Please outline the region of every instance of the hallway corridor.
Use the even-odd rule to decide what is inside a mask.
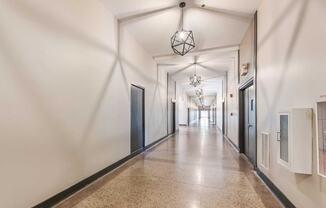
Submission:
[[[70,207],[83,208],[98,208],[102,207],[129,208],[138,208],[142,207],[155,208],[171,207],[182,208],[207,208],[211,207],[226,208],[277,208],[281,206],[271,193],[266,187],[255,175],[247,161],[234,150],[227,141],[223,140],[214,126],[205,126],[199,127],[194,125],[191,127],[180,127],[179,132],[158,145],[133,159],[110,174],[102,178],[57,206],[59,208],[66,208]]]

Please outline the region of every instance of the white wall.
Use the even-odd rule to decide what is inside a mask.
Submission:
[[[117,24],[110,12],[98,1],[86,0],[82,1],[18,0],[2,0],[0,8],[0,104],[0,162],[1,166],[0,177],[0,207],[30,207],[48,198],[126,156],[130,153],[130,110],[129,89],[131,83],[145,87],[146,123],[146,145],[166,135],[166,74],[162,71],[157,71],[156,65],[149,55],[124,30],[121,35],[121,57],[117,60]]]
[[[178,98],[177,96],[178,110],[178,117],[179,125],[187,125],[188,123],[188,96],[185,91],[181,86],[180,88],[180,84],[177,84],[177,92]]]
[[[258,164],[260,164],[261,158],[261,131],[267,131],[271,133],[271,141],[270,170],[264,170],[261,166],[260,168],[272,181],[294,204],[297,208],[317,208],[326,207],[326,179],[316,175],[316,136],[314,132],[313,159],[313,175],[307,175],[293,174],[277,163],[276,118],[276,114],[281,111],[288,110],[292,108],[314,108],[316,99],[321,95],[326,93],[326,61],[325,57],[326,51],[326,24],[323,23],[326,18],[326,0],[264,0],[258,11],[258,56],[257,95],[258,118],[257,122],[258,134]]]
[[[255,22],[253,19],[248,29],[245,34],[245,35],[240,44],[240,47],[239,52],[240,50],[239,59],[240,57],[239,64],[240,68],[239,70],[241,73],[241,68],[243,64],[249,64],[248,72],[246,75],[239,73],[240,75],[239,79],[240,85],[241,85],[252,79],[255,75],[255,26]]]
[[[224,77],[219,80],[218,81],[218,86],[216,98],[216,126],[221,130],[222,130],[223,114],[222,110],[222,105],[223,103],[225,98],[224,97],[225,93],[223,92],[225,88],[225,77]]]
[[[190,124],[195,122],[198,121],[199,117],[198,107],[193,99],[195,98],[188,96],[188,108],[190,108],[189,116],[190,118],[189,117],[189,122]]]
[[[238,90],[238,58],[235,58],[233,63],[231,64],[229,69],[227,73],[227,85],[226,106],[226,111],[227,117],[226,115],[227,124],[226,135],[237,147],[239,142],[238,141],[239,111]],[[235,56],[233,57],[238,57],[236,52]]]

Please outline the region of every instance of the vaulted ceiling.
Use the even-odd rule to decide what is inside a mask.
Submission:
[[[183,57],[173,55],[170,43],[170,38],[180,26],[181,18],[181,10],[178,5],[182,1],[176,0],[101,0],[110,11],[116,16],[120,23],[144,48],[157,62],[159,67],[165,69],[175,76],[172,77],[179,82],[187,82],[190,75],[194,73],[195,69],[194,62],[198,63],[196,66],[198,73],[206,80],[215,78],[224,75],[236,57],[234,51],[238,50],[238,47],[246,32],[259,5],[261,0],[184,0],[187,5],[184,11],[184,28],[193,31],[196,45],[196,48],[190,53]],[[188,87],[190,95],[192,89]],[[212,91],[207,88],[206,91]]]
[[[240,43],[253,15],[259,4],[260,0],[184,0],[187,4],[184,14],[184,28],[194,31],[196,46],[196,50],[232,45],[236,45]],[[122,22],[122,26],[126,28],[135,38],[151,55],[156,56],[167,54],[171,54],[170,38],[179,27],[181,16],[181,10],[178,6],[180,1],[176,0],[102,0],[110,11]],[[204,9],[200,6],[205,4]]]

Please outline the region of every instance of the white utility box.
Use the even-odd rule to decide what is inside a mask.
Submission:
[[[279,164],[283,165],[291,171],[295,173],[304,174],[312,174],[312,140],[313,110],[310,108],[298,108],[290,110],[290,112],[278,113],[277,126],[278,128],[277,132],[278,150],[278,160]]]
[[[322,96],[322,97],[318,99],[317,104],[316,117],[317,143],[316,141],[317,149],[317,171],[320,176],[326,177],[326,96]]]

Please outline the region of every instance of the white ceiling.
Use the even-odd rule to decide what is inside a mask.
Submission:
[[[101,0],[106,4],[113,14],[119,17],[137,13],[137,12],[142,11],[142,12],[169,6],[177,5],[182,1],[174,0]],[[230,10],[239,12],[250,13],[254,13],[262,0],[184,0],[188,6],[195,4],[201,5],[202,4],[206,4],[206,6],[213,7],[221,9]]]
[[[206,54],[195,56],[176,57],[158,62],[159,66],[159,69],[163,68],[169,72],[172,77],[183,89],[189,96],[195,96],[195,90],[197,89],[189,85],[189,77],[195,73],[195,64],[192,64],[196,61],[196,73],[201,76],[203,80],[201,85],[198,87],[203,89],[204,93],[204,98],[203,105],[210,105],[212,100],[211,97],[216,95],[218,90],[221,86],[221,80],[231,66],[234,65],[234,62],[237,56],[237,52],[224,52],[222,53],[218,53]]]
[[[212,96],[216,95],[216,90],[219,86],[219,84],[221,80],[221,78],[210,78],[212,79],[208,79],[204,80],[201,86],[196,88],[190,86],[188,82],[185,82],[179,83],[182,88],[187,89],[187,94],[190,96],[196,96],[196,92],[195,94],[196,89],[202,88],[205,89],[204,94],[204,96]]]
[[[161,60],[157,60],[158,65],[160,69],[163,68],[168,71],[175,81],[188,81],[190,76],[196,72],[204,79],[209,79],[217,77],[224,76],[228,70],[231,64],[234,63],[237,54],[233,51],[230,52],[217,53],[198,55],[193,55],[195,56],[190,55],[182,57],[180,56],[176,56],[172,58],[168,59]]]
[[[249,21],[245,22],[242,20],[238,20],[216,15],[210,12],[208,13],[201,10],[189,8],[185,11],[184,22],[184,29],[193,31],[196,46],[196,50],[227,45],[239,44],[246,30],[247,30]],[[125,26],[129,32],[133,35],[140,44],[144,46],[147,51],[154,56],[171,53],[170,41],[170,37],[177,31],[180,17],[180,8],[175,8],[170,10],[169,10],[139,21],[134,21],[130,23],[126,23]],[[152,32],[155,31],[156,35],[148,35],[154,33]]]
[[[184,28],[193,31],[197,50],[208,48],[239,44],[250,23],[250,18],[240,18],[237,16],[225,15],[224,10],[238,15],[244,13],[249,15],[253,15],[261,0],[186,0],[187,4],[184,14]],[[171,53],[170,38],[178,28],[181,17],[181,11],[178,5],[180,1],[176,0],[101,0],[112,13],[118,18],[124,18],[137,15],[127,21],[122,22],[122,27],[125,27],[135,38],[150,54],[154,56]],[[150,12],[168,7],[169,9],[148,14]],[[201,9],[199,5],[206,4],[206,9]]]
[[[205,80],[211,80],[202,86],[207,95],[216,94],[216,87],[214,91],[214,78],[223,76],[237,57],[234,52],[234,46],[238,47],[251,22],[254,13],[262,0],[184,0],[187,4],[184,13],[184,29],[193,30],[196,47],[191,54],[184,57],[176,56],[171,56],[172,52],[170,44],[170,38],[180,26],[181,15],[181,11],[178,5],[181,1],[177,0],[100,0],[119,20],[122,27],[127,30],[144,48],[149,53],[153,56],[159,65],[160,69],[166,69],[170,74],[174,74],[173,78],[186,87],[187,93],[192,94],[194,90],[190,88],[188,83],[189,77],[195,71],[193,63],[197,61],[197,72]],[[231,50],[210,50],[214,48],[222,49],[226,47],[231,47]],[[205,4],[204,8],[199,7],[203,4]]]

